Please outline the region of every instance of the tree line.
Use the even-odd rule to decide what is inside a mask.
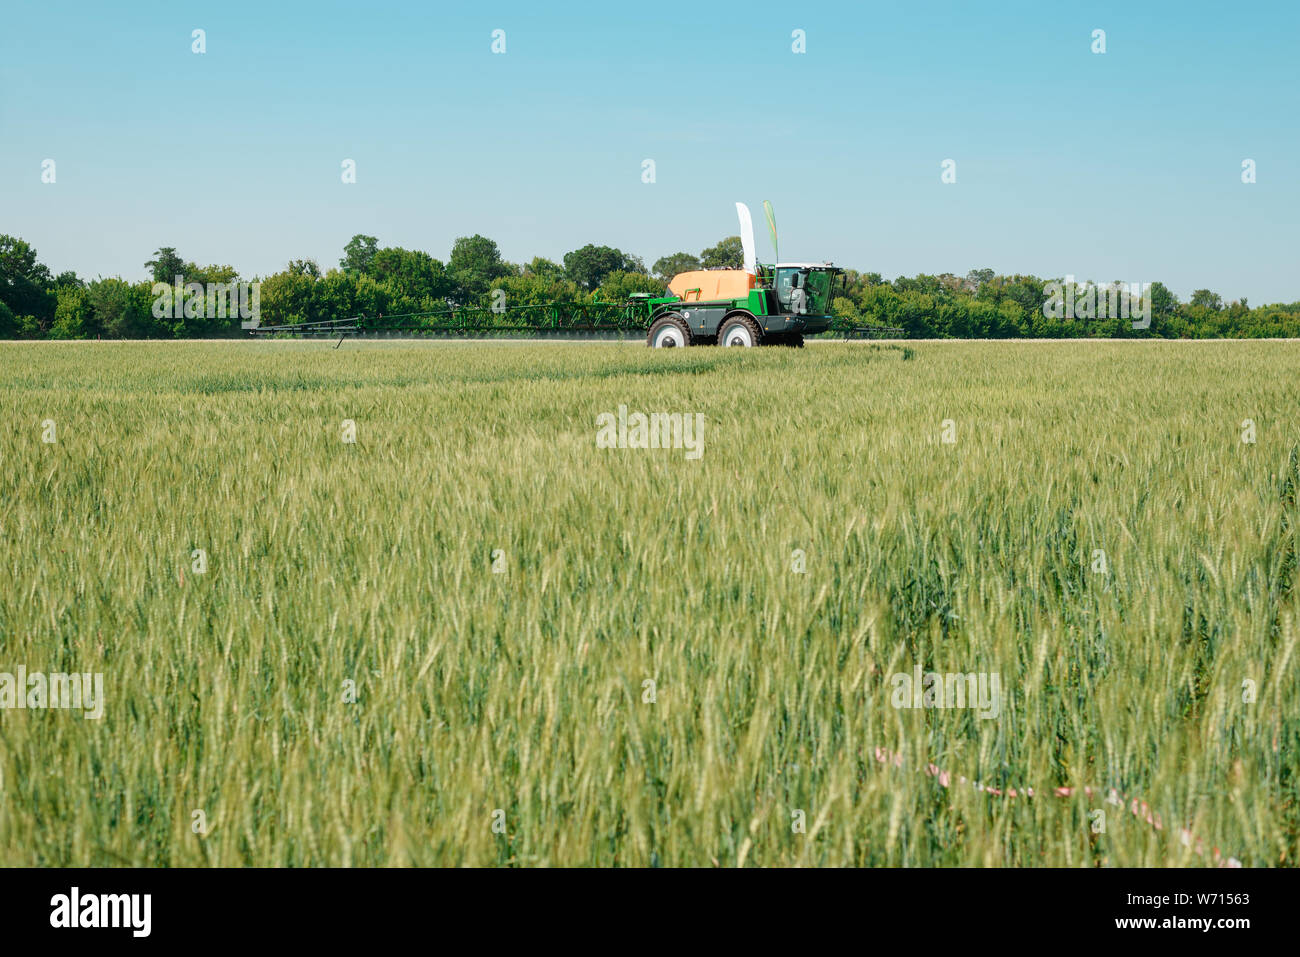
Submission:
[[[157,285],[221,286],[245,281],[259,283],[260,323],[274,325],[437,312],[458,305],[491,306],[494,289],[503,291],[507,306],[622,300],[634,293],[662,293],[675,273],[700,268],[740,268],[743,254],[739,237],[727,237],[696,255],[679,251],[646,266],[640,258],[612,247],[590,244],[563,255],[561,263],[537,256],[524,265],[506,262],[494,240],[478,235],[456,239],[445,262],[419,250],[380,246],[376,237],[358,234],[347,243],[337,266],[324,271],[311,259],[293,260],[273,275],[244,280],[230,265],[200,265],[184,259],[173,247],[160,247],[143,266],[149,278],[135,282],[118,277],[85,280],[69,270],[55,276],[26,241],[0,233],[0,338],[48,339],[232,337],[246,335],[237,312],[207,308],[159,310]],[[1150,285],[1150,327],[1134,329],[1132,320],[1075,309],[1068,315],[1044,315],[1048,280],[1029,275],[999,275],[982,268],[960,277],[946,273],[884,280],[879,273],[847,270],[834,297],[834,314],[856,321],[900,328],[910,338],[1133,337],[1196,338],[1243,337],[1300,337],[1300,302],[1250,307],[1244,298],[1229,303],[1209,290],[1196,290],[1185,303],[1158,281]]]

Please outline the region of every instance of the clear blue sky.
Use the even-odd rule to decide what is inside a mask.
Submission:
[[[297,257],[333,266],[354,232],[446,258],[454,237],[478,232],[497,240],[506,259],[554,258],[588,242],[613,245],[645,258],[699,249],[736,230],[733,202],[746,201],[757,217],[759,259],[771,258],[758,206],[772,199],[781,231],[781,258],[825,260],[892,276],[976,269],[1165,283],[1184,298],[1199,286],[1256,304],[1300,299],[1300,4],[1294,2],[939,3],[923,2],[806,4],[291,2],[135,2],[5,0],[0,23],[0,230],[28,239],[53,270],[144,278],[143,263],[158,246],[174,245],[185,258],[265,275]],[[491,31],[506,30],[507,54],[491,54]],[[339,181],[344,158],[357,161],[357,184]],[[942,160],[957,161],[957,183],[940,183]],[[1256,160],[1258,183],[1242,185],[1241,162]],[[207,53],[190,52],[194,28],[206,29]],[[656,160],[657,183],[640,182],[644,158]],[[1095,28],[1106,30],[1107,53],[1089,51]],[[57,162],[55,185],[40,182],[45,158]],[[794,29],[806,31],[807,53],[790,52]]]

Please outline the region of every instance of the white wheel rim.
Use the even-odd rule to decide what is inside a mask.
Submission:
[[[658,348],[669,347],[683,347],[685,344],[683,335],[680,329],[672,325],[667,325],[661,329],[657,333],[654,340],[654,347]]]
[[[736,323],[726,329],[722,341],[723,346],[752,347],[754,343],[750,330],[742,323]]]

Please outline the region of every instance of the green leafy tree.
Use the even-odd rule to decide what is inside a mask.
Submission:
[[[740,236],[732,236],[723,239],[714,246],[704,249],[700,256],[702,266],[706,268],[723,268],[738,269],[743,267],[743,245]]]
[[[831,313],[838,318],[853,320],[855,321],[861,318],[856,305],[850,298],[842,297],[835,297],[832,303]]]
[[[453,293],[454,287],[444,264],[424,252],[407,250],[396,247],[388,247],[378,251],[371,262],[369,273],[375,279],[387,283],[394,295],[416,300],[423,299],[444,300]]]
[[[119,278],[102,278],[89,283],[87,290],[94,316],[93,321],[107,336],[115,338],[138,338],[161,334],[164,330],[152,316],[153,299],[150,282],[133,285]]]
[[[350,271],[330,270],[316,286],[314,300],[314,314],[310,321],[342,320],[356,318],[364,312],[358,288],[364,276],[354,270]]]
[[[191,317],[183,314],[164,321],[175,338],[205,338],[239,334],[239,274],[234,266],[210,264],[203,266],[187,262],[187,281],[201,283],[205,288],[205,295],[199,314]]]
[[[699,269],[701,265],[700,257],[684,252],[677,252],[656,260],[652,267],[653,274],[667,283],[677,274]]]
[[[0,234],[0,301],[6,305],[15,319],[16,326],[37,332],[53,318],[55,298],[51,290],[52,281],[48,268],[38,261],[36,250],[24,241],[16,237]],[[22,322],[21,317],[30,317]]]
[[[919,274],[914,277],[898,277],[894,280],[893,287],[899,293],[916,293],[932,296],[938,295],[942,290],[942,284],[937,276],[925,274]]]
[[[238,270],[233,266],[212,264],[201,266],[189,261],[184,268],[187,282],[196,282],[201,284],[216,283],[231,283],[239,281]]]
[[[607,275],[616,271],[633,272],[643,272],[644,268],[640,260],[612,247],[589,244],[581,248],[565,254],[564,263],[566,276],[581,287],[590,290],[598,288]]]
[[[542,306],[552,303],[577,303],[585,298],[584,293],[572,282],[560,276],[546,276],[527,272],[521,275],[501,277],[495,285],[504,292],[504,305],[508,313],[526,306]]]
[[[64,284],[57,289],[57,302],[54,319],[49,331],[49,338],[54,339],[85,339],[96,335],[101,331],[96,321],[90,293],[79,281],[77,284]]]
[[[1221,296],[1207,289],[1199,289],[1192,292],[1190,301],[1190,305],[1194,307],[1199,307],[1215,311],[1223,310],[1224,306]]]
[[[378,250],[376,237],[356,233],[344,248],[344,255],[340,262],[340,268],[346,272],[367,273],[371,264]]]
[[[662,295],[666,290],[663,282],[644,273],[617,270],[605,276],[598,290],[599,297],[604,301],[617,302],[625,300],[635,293],[650,293],[654,295]]]
[[[1171,315],[1176,311],[1179,304],[1178,297],[1161,282],[1152,282],[1150,289],[1153,315]]]
[[[331,270],[314,286],[313,295],[314,313],[309,321],[342,320],[362,317],[370,319],[403,311],[394,307],[398,299],[392,292],[388,284],[359,273]]]
[[[290,260],[286,268],[287,272],[296,275],[306,276],[313,279],[317,279],[321,278],[321,273],[318,265],[315,260],[309,259],[298,259],[296,260]]]
[[[183,281],[187,281],[184,262],[174,247],[161,247],[154,252],[152,259],[144,263],[145,268],[150,271],[154,283],[161,283],[174,284],[177,276],[181,276]]]
[[[463,304],[478,302],[485,298],[496,280],[514,273],[513,269],[502,260],[497,242],[477,234],[470,237],[459,237],[455,240],[446,268],[452,284],[452,295],[456,302]]]
[[[529,275],[551,280],[564,278],[564,266],[542,257],[535,257],[523,267],[523,275]]]
[[[262,281],[260,291],[261,325],[283,325],[310,322],[320,318],[320,308],[317,302],[317,288],[319,277],[294,269],[291,262],[290,268],[271,275]]]

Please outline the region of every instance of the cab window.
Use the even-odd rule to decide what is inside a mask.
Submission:
[[[788,308],[790,303],[790,295],[793,287],[794,277],[801,271],[795,267],[777,269],[775,288],[778,300],[783,308]]]

